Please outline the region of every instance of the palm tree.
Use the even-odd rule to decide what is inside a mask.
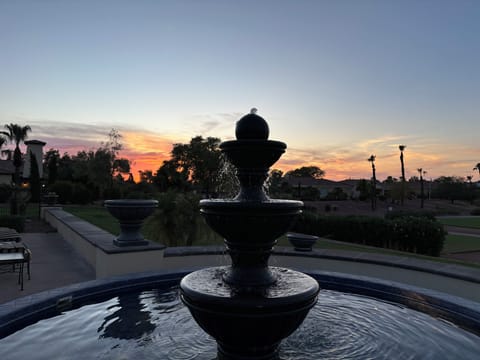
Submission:
[[[480,163],[477,163],[473,169],[474,171],[478,171],[480,176]]]
[[[376,210],[376,175],[375,164],[374,164],[376,156],[372,154],[367,160],[367,161],[371,162],[372,170],[372,188],[371,203],[372,211]]]
[[[423,174],[427,173],[426,172],[425,170],[424,172],[422,168],[418,168],[417,171],[418,171],[420,176],[421,192],[421,208],[425,207],[424,206],[424,185]]]
[[[399,145],[399,149],[401,153],[400,156],[401,167],[402,179],[401,198],[401,204],[403,207],[405,195],[405,177],[404,158],[403,151],[405,150],[406,146],[407,145]]]
[[[21,151],[19,146],[28,136],[28,134],[31,130],[30,126],[20,126],[20,125],[11,123],[4,126],[7,130],[0,132],[0,134],[5,136],[11,143],[15,143],[15,146],[13,158],[13,164],[15,168],[14,179],[14,196],[12,205],[11,210],[14,215],[18,214],[18,209],[17,194],[20,181],[20,168],[22,164],[22,156]]]

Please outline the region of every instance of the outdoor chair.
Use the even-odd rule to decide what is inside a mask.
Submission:
[[[21,237],[19,233],[14,229],[5,227],[0,227],[0,242],[3,241],[14,241],[18,242],[21,241]]]
[[[23,290],[23,285],[24,271],[25,263],[27,266],[27,271],[28,279],[31,280],[30,268],[31,254],[32,256],[31,250],[24,243],[12,241],[5,241],[0,243],[0,265],[6,266],[11,270],[5,270],[9,272],[12,271],[14,272],[18,271],[18,282],[21,287],[21,290]]]

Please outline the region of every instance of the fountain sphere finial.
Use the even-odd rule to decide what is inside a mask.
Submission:
[[[269,135],[269,128],[267,122],[260,116],[256,114],[257,110],[256,108],[252,108],[249,114],[242,117],[236,124],[235,133],[237,140],[247,140],[245,139],[254,140],[267,140]]]

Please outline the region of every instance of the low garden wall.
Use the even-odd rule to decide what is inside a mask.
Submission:
[[[114,236],[92,224],[85,221],[65,211],[60,207],[43,207],[41,213],[42,218],[58,231],[62,236],[92,267],[95,271],[96,277],[99,278],[129,273],[156,270],[159,268],[159,263],[163,258],[165,246],[154,242],[149,241],[148,245],[142,246],[118,247],[113,244]]]
[[[270,265],[287,267],[303,271],[328,271],[359,276],[365,276],[417,286],[480,302],[480,269],[414,258],[371,253],[366,253],[327,249],[315,249],[310,252],[299,252],[287,247],[277,247],[270,260]],[[43,208],[41,217],[58,231],[95,270],[97,278],[131,273],[162,270],[176,270],[202,268],[209,266],[223,266],[231,264],[223,246],[187,247],[174,247],[166,248],[162,245],[152,242],[145,246],[119,247],[113,245],[113,235],[57,207],[58,208]]]

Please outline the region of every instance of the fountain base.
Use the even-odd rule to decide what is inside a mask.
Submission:
[[[238,288],[222,280],[231,267],[215,267],[194,272],[183,278],[180,285],[181,291],[181,299],[189,309],[192,315],[202,329],[217,340],[218,348],[218,358],[223,360],[260,359],[264,360],[276,358],[277,348],[281,340],[291,334],[301,324],[311,308],[316,303],[319,290],[318,282],[309,276],[299,272],[283,268],[273,267],[269,268],[277,279],[275,284],[265,287]]]

